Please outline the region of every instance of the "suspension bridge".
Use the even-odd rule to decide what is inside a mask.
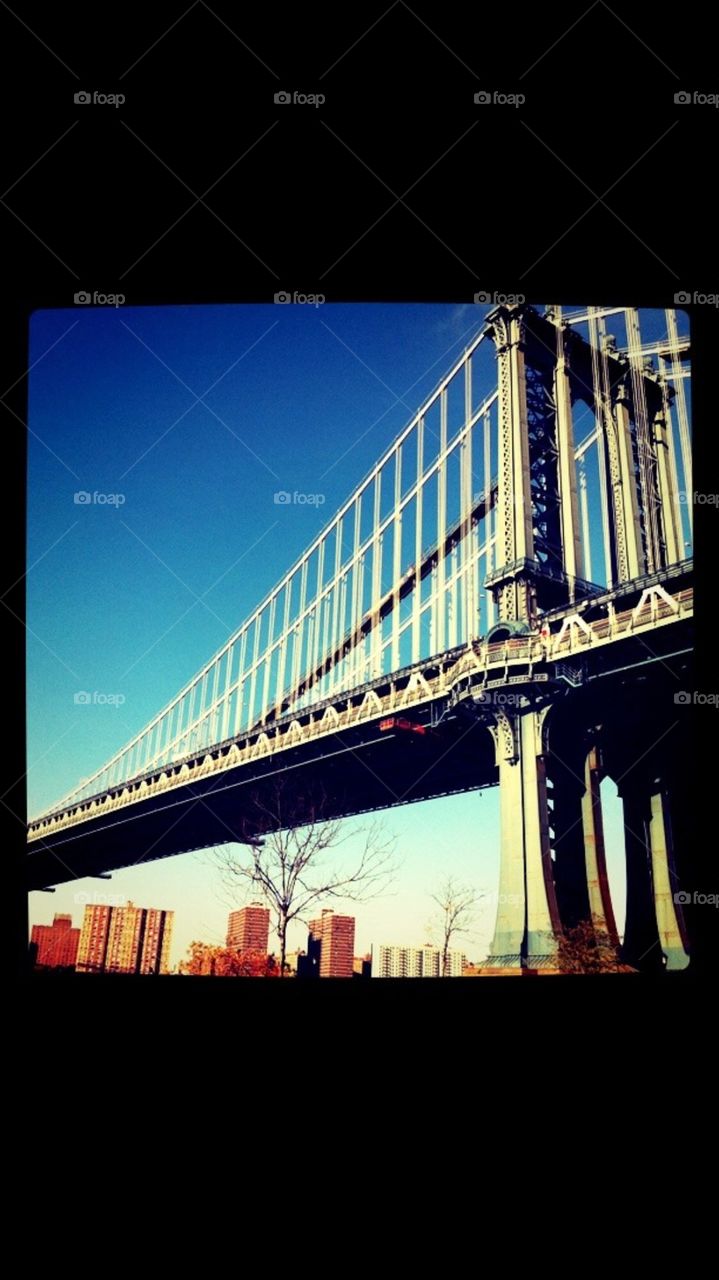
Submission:
[[[500,786],[500,879],[496,922],[487,967],[498,972],[538,971],[554,966],[562,931],[581,922],[614,941],[618,940],[606,870],[600,783],[607,776],[617,784],[624,811],[627,888],[623,957],[638,968],[684,969],[691,950],[680,903],[682,852],[690,838],[691,742],[677,698],[690,684],[693,606],[689,335],[683,314],[622,308],[540,309],[525,304],[492,308],[471,343],[324,529],[223,647],[129,743],[28,827],[28,885],[33,890],[233,840],[248,843],[262,838],[261,801],[282,777],[298,797],[322,794],[324,818],[346,816],[488,786]]]

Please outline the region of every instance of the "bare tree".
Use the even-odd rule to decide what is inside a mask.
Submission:
[[[306,924],[310,909],[321,899],[336,898],[363,901],[379,896],[388,886],[396,869],[393,857],[395,838],[386,832],[381,822],[373,821],[363,827],[348,827],[344,820],[325,820],[326,795],[320,790],[299,793],[279,774],[268,791],[256,791],[252,797],[251,816],[243,825],[247,841],[246,847],[226,846],[217,850],[216,854],[226,885],[236,894],[239,887],[246,893],[259,890],[274,915],[280,951],[280,976],[284,976],[288,927],[295,919]],[[333,859],[330,865],[323,855],[339,849],[358,834],[363,843],[348,867]]]
[[[470,932],[476,906],[484,894],[480,894],[472,887],[458,881],[449,874],[442,882],[436,894],[429,895],[439,908],[439,919],[441,942],[441,977],[447,977],[449,952],[453,938],[457,935]]]

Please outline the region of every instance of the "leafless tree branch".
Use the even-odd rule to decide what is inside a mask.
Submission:
[[[221,869],[226,886],[236,891],[244,889],[245,896],[254,889],[263,897],[273,913],[280,950],[280,975],[284,974],[288,925],[295,920],[307,923],[310,908],[323,899],[370,900],[386,892],[397,869],[394,857],[395,838],[387,833],[381,821],[373,820],[361,827],[349,826],[344,822],[323,817],[327,801],[323,788],[319,788],[299,794],[279,775],[271,791],[252,795],[252,815],[243,822],[244,846],[226,845],[216,851],[215,861]],[[349,866],[343,866],[334,855],[330,865],[323,856],[330,851],[334,853],[360,834],[364,837],[362,847]]]
[[[439,908],[439,921],[442,941],[441,964],[441,975],[446,978],[448,971],[448,958],[453,938],[457,935],[470,933],[477,904],[485,895],[476,891],[473,887],[460,882],[449,874],[442,882],[436,893],[429,895]]]

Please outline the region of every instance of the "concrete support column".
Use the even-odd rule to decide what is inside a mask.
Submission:
[[[627,866],[627,918],[622,953],[627,962],[643,970],[679,970],[689,965],[687,937],[680,903],[674,901],[680,886],[675,865],[670,816],[670,795],[662,782],[645,771],[622,790],[625,818],[625,835]]]
[[[542,740],[545,711],[527,711],[519,716],[520,746],[520,764],[522,771],[522,790],[526,884],[527,898],[526,963],[530,968],[534,958],[556,956],[558,948],[559,914],[556,901],[549,836],[546,775],[546,766]]]
[[[655,911],[660,945],[665,958],[667,970],[685,969],[689,962],[681,905],[674,902],[674,895],[678,888],[678,880],[674,866],[670,820],[667,793],[656,783],[650,798],[649,840],[651,856]]]
[[[607,873],[600,788],[601,774],[598,750],[592,745],[585,759],[585,788],[581,803],[586,872],[590,914],[596,935],[603,932],[615,946],[619,944]]]
[[[499,890],[494,935],[490,949],[490,960],[499,967],[520,970],[525,930],[525,892],[524,847],[522,834],[517,832],[517,820],[522,811],[522,776],[518,761],[518,750],[513,722],[503,712],[496,715],[495,726],[490,729],[495,743],[496,762],[499,770],[500,808],[500,865]]]
[[[603,762],[608,776],[615,780],[623,803],[627,886],[627,909],[622,956],[627,963],[640,970],[684,969],[689,963],[690,947],[681,904],[675,897],[692,885],[692,856],[698,834],[694,829],[696,758],[691,722],[680,720],[672,701],[676,686],[674,682],[660,682],[653,691],[627,688],[621,706],[609,707],[602,728]]]
[[[517,971],[546,963],[548,957],[556,957],[559,925],[549,841],[546,776],[543,741],[543,729],[547,708],[539,710],[527,706],[509,714],[502,710],[496,711],[491,731],[494,738],[500,785],[500,885],[496,924],[488,962],[488,966]]]

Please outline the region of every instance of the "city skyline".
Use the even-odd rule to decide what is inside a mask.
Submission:
[[[470,961],[481,960],[487,953],[494,925],[499,865],[498,832],[499,815],[498,788],[409,805],[402,809],[402,833],[398,841],[399,870],[395,883],[385,897],[365,903],[343,900],[341,909],[356,916],[355,953],[364,954],[384,938],[396,939],[397,945],[417,947],[441,940],[441,922],[432,895],[438,887],[441,871],[434,862],[439,849],[446,865],[453,865],[482,894],[464,948]],[[52,895],[34,894],[36,923],[48,924],[59,907],[72,913],[83,909],[88,901],[115,903],[126,900],[120,889],[125,884],[127,897],[146,893],[148,901],[161,901],[176,912],[170,953],[173,970],[184,959],[193,940],[219,947],[226,946],[228,913],[248,904],[233,904],[212,851],[201,851],[149,866],[115,872],[105,891],[93,879],[58,886]],[[615,802],[605,815],[609,869],[618,906],[618,928],[622,934],[625,887],[620,806]],[[461,858],[442,831],[471,826],[475,817],[470,802],[483,806],[482,834]],[[306,950],[308,923],[293,923],[288,932],[288,951]],[[269,927],[269,952],[280,953],[272,915]],[[201,898],[202,912],[187,912],[186,903]],[[397,896],[403,892],[402,928],[398,928]],[[484,868],[484,880],[476,874],[477,866]],[[418,878],[418,866],[423,869],[424,881]],[[412,864],[407,878],[407,861]],[[475,869],[474,882],[468,876]]]
[[[34,924],[31,941],[39,947],[34,963],[39,967],[77,967],[77,972],[89,972],[101,967],[93,962],[93,955],[104,948],[107,953],[105,966],[116,971],[130,971],[130,965],[123,970],[111,961],[110,927],[112,918],[133,914],[124,945],[118,928],[114,949],[116,959],[120,952],[133,953],[137,959],[144,953],[134,918],[149,913],[156,917],[173,915],[160,908],[137,908],[132,902],[120,903],[86,903],[80,927],[75,926],[71,915],[55,912],[52,926]],[[309,936],[304,947],[290,953],[294,957],[311,954],[313,941],[321,943],[326,933],[328,944],[325,969],[319,976],[337,976],[332,971],[336,960],[331,954],[334,932],[340,935],[341,964],[347,962],[348,975],[353,962],[370,957],[373,961],[372,976],[440,977],[441,947],[428,941],[419,946],[402,943],[371,943],[366,952],[359,954],[354,944],[356,917],[340,915],[331,908],[323,908],[321,915],[308,923]],[[266,923],[257,919],[259,914],[269,917],[269,909],[258,908],[256,903],[230,914],[225,947],[240,952],[249,951],[277,955],[263,943]],[[455,946],[448,951],[450,976],[460,976],[462,962],[468,960],[464,950]],[[180,962],[188,959],[186,954],[167,966],[167,971],[177,973]],[[207,938],[196,938],[192,941],[213,945]],[[255,918],[232,921],[251,912]],[[100,935],[101,943],[94,941],[94,934]],[[83,950],[78,952],[82,934]],[[160,954],[156,945],[152,954]],[[173,932],[174,918],[168,936]]]

